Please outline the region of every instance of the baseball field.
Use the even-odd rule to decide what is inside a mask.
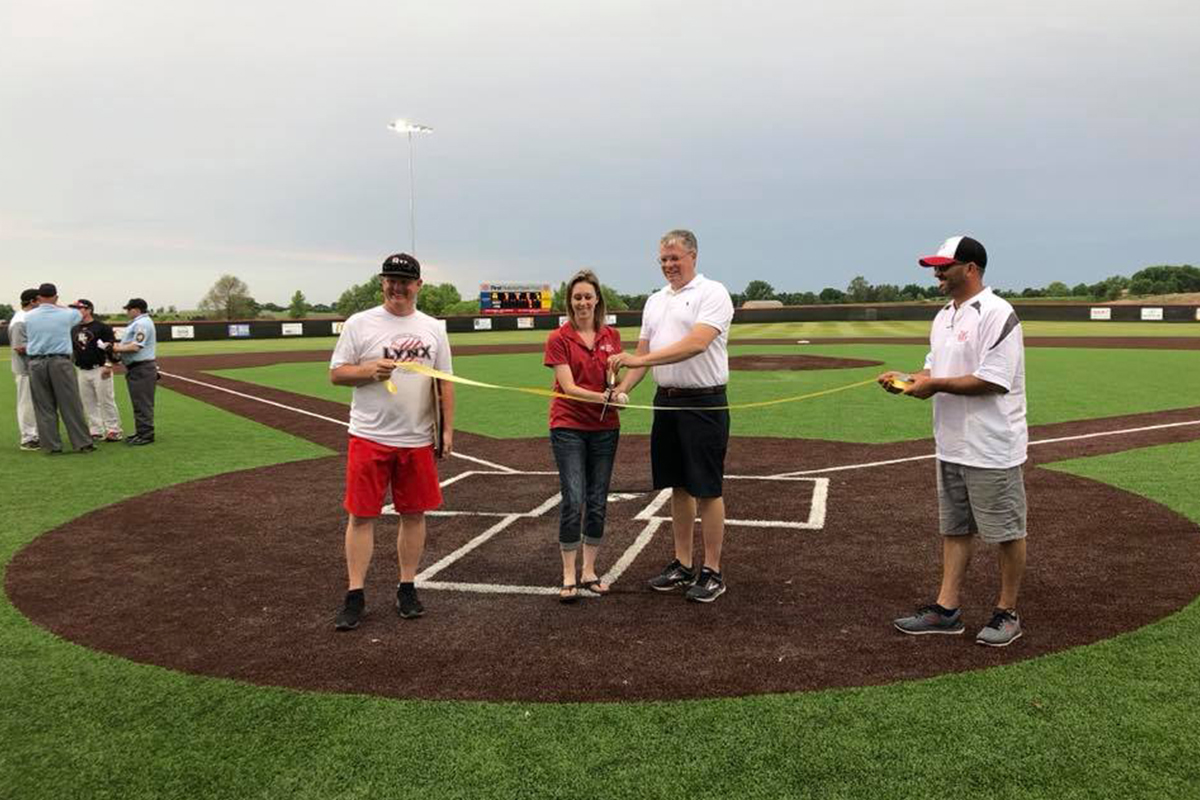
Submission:
[[[1020,604],[1026,635],[1007,649],[978,647],[971,637],[903,637],[889,620],[931,599],[940,573],[929,404],[860,384],[883,370],[920,368],[928,323],[741,324],[731,331],[731,404],[792,401],[733,410],[727,484],[726,595],[710,606],[644,590],[672,550],[662,495],[649,485],[648,412],[625,410],[601,562],[614,586],[611,596],[558,604],[557,480],[546,436],[546,399],[499,389],[458,386],[456,454],[440,464],[446,506],[432,517],[420,576],[427,616],[403,622],[389,606],[395,582],[394,517],[380,522],[362,627],[340,635],[331,626],[344,589],[341,500],[349,390],[328,384],[329,339],[162,343],[155,445],[52,458],[17,450],[13,381],[0,381],[0,512],[0,570],[0,797],[5,798],[741,798],[1200,798],[1200,324],[1027,323],[1029,564]],[[505,387],[549,387],[539,331],[451,336],[456,374]],[[963,603],[969,634],[988,620],[996,591],[995,550],[978,546]],[[133,421],[122,379],[116,393],[128,430]],[[631,400],[648,404],[654,388],[647,379]]]

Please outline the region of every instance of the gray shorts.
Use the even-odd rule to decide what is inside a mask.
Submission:
[[[937,479],[940,533],[945,536],[956,536],[978,534],[985,542],[996,543],[1024,538],[1026,534],[1026,500],[1022,465],[1001,469],[978,468],[938,460],[937,465]]]

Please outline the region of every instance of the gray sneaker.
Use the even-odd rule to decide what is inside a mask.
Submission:
[[[918,609],[914,615],[895,619],[892,623],[896,629],[904,633],[913,635],[940,634],[958,635],[964,633],[961,610],[957,609],[950,615],[943,615],[937,605],[927,605]]]
[[[1001,609],[996,609],[989,623],[979,631],[976,637],[976,643],[994,647],[1002,647],[1010,644],[1022,636],[1022,629],[1019,616],[1015,612],[1011,612]]]
[[[685,591],[685,597],[688,601],[710,603],[714,601],[725,592],[726,588],[720,573],[704,567],[693,585]]]
[[[651,589],[664,592],[692,586],[696,581],[696,574],[692,568],[685,567],[676,558],[662,570],[660,574],[649,580],[648,584]]]

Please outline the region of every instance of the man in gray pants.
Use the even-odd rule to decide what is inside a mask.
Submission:
[[[125,440],[127,444],[137,446],[152,444],[154,440],[154,397],[158,373],[156,363],[156,331],[145,300],[141,298],[132,298],[124,307],[131,322],[126,328],[121,343],[109,343],[113,354],[123,354],[122,360],[126,369],[126,383],[135,417],[136,433]]]
[[[37,306],[37,289],[25,289],[20,296],[20,308],[9,322],[9,333],[11,348],[11,366],[16,386],[16,407],[21,450],[36,451],[40,449],[35,415],[29,385],[29,371],[26,350],[25,318],[28,311]]]
[[[94,451],[80,396],[72,359],[71,329],[82,321],[80,311],[57,305],[57,289],[53,284],[45,283],[38,288],[38,305],[26,313],[25,322],[26,352],[29,360],[30,386],[41,449],[52,455],[62,453],[62,444],[57,420],[60,412],[73,448],[81,453]]]

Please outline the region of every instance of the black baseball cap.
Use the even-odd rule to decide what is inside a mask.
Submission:
[[[384,261],[380,272],[380,276],[416,279],[420,279],[421,275],[420,264],[415,257],[404,253],[399,253],[388,256]]]
[[[960,235],[947,238],[934,255],[919,258],[919,265],[926,267],[946,266],[956,263],[974,263],[982,270],[986,268],[987,262],[987,254],[983,245],[977,240],[965,235]]]
[[[126,310],[133,308],[137,308],[143,312],[147,311],[148,306],[145,300],[141,298],[132,298],[122,307]]]
[[[58,293],[57,287],[51,283],[43,283],[37,288],[37,297],[56,297]]]
[[[79,299],[71,306],[77,308],[87,308],[89,311],[94,310],[94,304],[90,300],[84,299]]]
[[[21,291],[20,300],[22,306],[28,305],[30,303],[38,297],[38,289],[31,288]]]

